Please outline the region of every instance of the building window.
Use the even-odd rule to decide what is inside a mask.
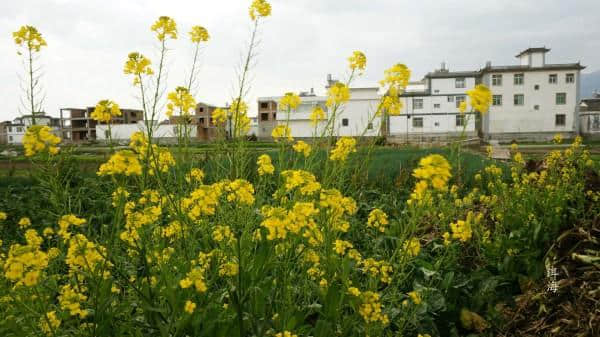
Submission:
[[[434,108],[439,109],[441,105],[439,104],[434,104]]]
[[[372,130],[373,128],[373,123],[368,123],[367,128],[367,129]]]
[[[454,102],[454,96],[448,96],[447,98],[447,102]]]
[[[423,109],[423,99],[413,99],[413,108],[416,109]]]
[[[436,89],[435,88],[434,93],[438,94],[436,93],[439,93],[439,91],[440,90]]]
[[[515,74],[514,77],[514,85],[523,85],[524,81],[524,74]]]
[[[524,95],[522,94],[515,94],[514,97],[514,105],[516,106],[520,106],[524,105]]]
[[[261,113],[261,121],[268,121],[268,113]]]
[[[131,113],[131,117],[136,117],[136,112],[131,112],[130,115]]]
[[[415,128],[422,128],[423,126],[423,117],[413,117],[412,120],[412,126]]]
[[[557,74],[550,74],[549,77],[549,83],[552,84],[556,84],[557,82]]]
[[[461,103],[465,101],[466,97],[464,96],[456,96],[455,103],[456,101],[456,108],[459,108]]]
[[[205,120],[203,116],[202,118],[199,118],[199,123],[200,125],[204,125],[205,124]]]
[[[12,127],[8,127],[8,131],[11,132],[12,132]]]
[[[456,126],[465,126],[466,122],[465,120],[465,116],[463,115],[456,115]]]
[[[439,127],[439,122],[435,122],[434,125],[434,126]]]
[[[570,73],[566,74],[566,83],[574,83],[575,77],[573,73]]]
[[[539,110],[539,105],[534,105],[534,110]]]
[[[455,87],[458,88],[465,88],[465,78],[456,78],[455,81]]]
[[[276,120],[276,113],[273,113],[273,120]]]
[[[267,109],[268,107],[268,103],[266,102],[261,102],[260,107],[262,109]]]
[[[104,135],[106,139],[109,139],[110,138],[110,134],[109,130],[104,130]]]
[[[566,122],[566,115],[564,114],[558,114],[556,115],[555,116],[555,126],[565,126]]]
[[[496,75],[492,75],[492,85],[495,86],[501,86],[502,84],[502,75],[500,74],[494,74]]]
[[[537,83],[534,87],[534,90],[539,90],[539,88],[540,88],[538,84]]]
[[[9,137],[9,141],[13,141],[13,136],[9,136],[8,139]]]
[[[349,120],[347,118],[343,118],[342,121],[342,126],[348,126],[349,124]]]
[[[199,110],[199,112],[204,112],[204,107],[200,107]]]
[[[566,93],[556,93],[556,104],[558,105],[562,105],[566,104]]]
[[[16,132],[21,133],[19,132],[23,132],[22,127],[17,127],[16,130]]]
[[[495,106],[501,106],[502,104],[502,95],[493,95],[492,105]]]

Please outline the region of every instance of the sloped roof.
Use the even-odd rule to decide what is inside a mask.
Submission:
[[[551,50],[545,47],[536,47],[532,48],[530,47],[520,52],[516,57],[519,57],[525,54],[538,52],[542,52],[545,53],[550,51]]]

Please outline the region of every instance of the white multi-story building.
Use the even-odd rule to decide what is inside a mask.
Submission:
[[[394,137],[405,137],[412,140],[417,139],[433,139],[459,135],[475,135],[475,115],[468,112],[460,114],[459,107],[461,102],[466,100],[466,91],[474,87],[479,76],[478,72],[471,71],[461,72],[450,72],[443,63],[441,69],[428,73],[421,82],[411,82],[400,96],[403,106],[400,115],[389,116],[389,126],[388,135]]]
[[[596,139],[600,139],[600,92],[594,93],[594,98],[583,99],[580,105],[580,130],[581,134],[588,138]]]
[[[17,145],[22,144],[26,130],[32,125],[34,125],[33,121],[34,119],[32,115],[26,115],[16,118],[12,121],[0,122],[0,144],[8,144]],[[35,125],[43,125],[51,127],[55,134],[59,135],[59,131],[60,119],[46,115],[42,112],[35,115]]]
[[[578,63],[552,64],[546,63],[546,55],[549,49],[545,48],[530,48],[523,51],[516,56],[520,61],[519,65],[493,66],[489,61],[481,71],[481,82],[491,89],[493,96],[493,102],[488,113],[483,116],[481,130],[484,139],[513,140],[550,140],[554,134],[559,133],[566,137],[572,137],[578,133],[578,116],[580,96],[580,71],[585,68]]]
[[[318,96],[312,91],[300,93],[301,104],[295,109],[289,112],[281,110],[277,107],[282,96],[264,97],[258,98],[258,137],[265,139],[270,138],[274,126],[287,124],[290,128],[294,138],[320,137],[332,116],[332,112],[326,105],[327,96]],[[336,114],[332,127],[336,136],[375,136],[379,134],[380,124],[380,118],[373,118],[378,106],[381,97],[378,92],[379,87],[365,87],[361,88],[350,88],[350,100],[341,105]],[[313,110],[317,105],[325,112],[325,120],[320,122],[315,127],[309,118]],[[329,77],[329,85],[336,83]]]

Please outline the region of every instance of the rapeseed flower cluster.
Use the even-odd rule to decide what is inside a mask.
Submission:
[[[306,142],[302,141],[297,141],[296,144],[293,145],[293,150],[304,155],[304,157],[308,157],[310,155],[311,151],[311,147]]]
[[[420,242],[418,238],[412,238],[405,242],[404,241],[403,247],[404,251],[409,255],[414,257],[418,255],[420,251]]]
[[[66,243],[71,237],[71,232],[69,231],[70,227],[74,226],[79,227],[86,223],[86,220],[79,218],[72,214],[68,214],[70,215],[65,215],[60,218],[58,222],[59,229],[57,234],[62,237],[62,238]],[[122,193],[124,192],[119,192]]]
[[[447,190],[447,184],[452,175],[451,174],[451,167],[447,160],[442,156],[437,154],[433,154],[422,158],[419,162],[419,167],[413,170],[413,176],[419,180],[416,184],[410,199],[408,201],[410,204],[414,199],[420,202],[423,202],[426,194],[429,187],[432,187],[434,190],[443,191]]]
[[[36,125],[28,127],[23,138],[23,144],[26,156],[30,157],[38,153],[47,152],[52,155],[58,154],[59,150],[57,146],[61,141],[61,138],[53,134],[51,128],[47,126]]]
[[[82,309],[82,305],[88,298],[84,293],[86,289],[83,287],[79,287],[79,292],[75,289],[69,284],[67,284],[62,287],[58,298],[61,309],[68,311],[70,315],[74,316],[78,315],[81,320],[87,317],[89,313],[88,310]]]
[[[341,137],[336,143],[335,148],[331,151],[330,156],[330,160],[335,161],[341,161],[341,162],[345,161],[350,153],[356,152],[356,139],[349,137]]]
[[[210,185],[202,185],[190,193],[189,197],[182,198],[180,203],[183,212],[185,212],[189,218],[195,221],[200,219],[203,215],[214,215],[216,208],[219,203],[219,199],[223,191],[223,184],[218,183]]]
[[[85,235],[81,234],[75,234],[69,241],[69,245],[65,262],[69,267],[69,274],[79,274],[83,271],[87,273],[94,274],[98,271],[104,268],[108,268],[112,265],[103,258],[106,256],[106,249],[102,246],[89,241]],[[104,271],[103,276],[105,278],[109,275],[108,271]]]
[[[14,41],[17,45],[22,46],[26,45],[27,48],[32,51],[39,52],[43,46],[47,46],[46,42],[43,38],[41,33],[33,26],[26,25],[21,27],[18,31],[12,33]]]
[[[133,84],[136,85],[141,84],[141,75],[150,75],[154,74],[154,73],[151,67],[151,61],[143,55],[137,52],[133,52],[128,54],[128,58],[125,63],[124,70],[125,75],[130,74],[134,76]]]
[[[249,13],[251,20],[255,21],[257,18],[262,17],[266,17],[271,15],[271,6],[267,1],[263,0],[253,0],[253,1],[249,9]]]
[[[285,330],[285,331],[277,333],[274,337],[298,337],[298,335],[294,334],[291,332],[287,330]]]
[[[49,258],[48,254],[40,249],[43,240],[34,229],[30,229],[25,232],[26,245],[16,244],[10,246],[8,255],[3,265],[4,273],[5,277],[10,281],[15,283],[15,287],[22,286],[30,287],[38,284],[43,271],[48,267]]]
[[[194,109],[196,105],[196,102],[192,95],[190,94],[188,89],[182,86],[178,86],[175,91],[171,92],[167,95],[167,99],[168,99],[166,115],[170,118],[175,110],[176,108],[179,112],[180,116],[190,116],[190,110]]]
[[[44,317],[41,317],[39,323],[40,329],[47,335],[54,335],[54,331],[55,331],[59,328],[61,324],[61,320],[58,319],[56,315],[56,311],[51,311],[44,314]]]
[[[326,106],[330,108],[335,107],[333,106],[338,106],[346,102],[350,99],[350,91],[347,85],[340,82],[337,82],[331,86],[328,90],[328,96],[326,102]]]
[[[191,41],[194,43],[207,42],[210,38],[210,36],[206,28],[205,28],[201,26],[193,26],[190,31],[189,33]]]
[[[151,31],[153,31],[157,34],[157,38],[159,41],[163,41],[167,38],[176,39],[177,37],[177,26],[175,21],[171,18],[167,16],[160,16],[157,20],[151,27]]]
[[[284,111],[291,110],[295,110],[301,103],[301,98],[296,94],[292,92],[287,92],[280,100],[278,106],[280,110]]]
[[[248,205],[252,205],[255,200],[254,195],[254,188],[252,184],[246,180],[242,179],[237,179],[231,182],[227,182],[224,186],[224,190],[227,194],[227,200],[230,202],[236,202],[242,204]]]
[[[212,121],[214,125],[219,125],[225,123],[227,120],[227,111],[223,109],[219,108],[218,108],[214,110],[212,114],[213,121]]]
[[[260,176],[273,174],[275,169],[273,165],[272,164],[270,156],[267,155],[267,154],[263,154],[258,157],[257,163],[258,167],[258,173]]]
[[[359,312],[361,316],[362,316],[366,323],[370,323],[381,322],[381,324],[386,325],[389,323],[389,319],[387,315],[382,313],[382,306],[380,302],[380,294],[370,291],[365,291],[360,294],[361,300],[362,302],[359,308]]]
[[[186,182],[191,183],[202,183],[203,180],[205,176],[205,174],[203,170],[198,168],[193,168],[187,173],[185,178]]]
[[[291,133],[291,129],[286,125],[277,125],[272,131],[272,136],[276,142],[280,139],[284,139],[288,141],[293,141],[293,138]]]
[[[361,269],[363,273],[371,275],[372,277],[379,278],[383,283],[390,284],[392,280],[390,273],[394,272],[392,266],[388,263],[384,261],[378,261],[372,258],[368,258],[360,261]]]
[[[232,103],[229,109],[231,113],[231,118],[234,123],[233,127],[236,135],[239,136],[243,136],[247,133],[250,128],[250,120],[247,115],[248,110],[248,106],[245,102],[240,99],[235,99]]]
[[[121,111],[118,104],[110,100],[100,100],[97,104],[94,110],[91,115],[91,118],[97,121],[106,123],[110,122],[113,117],[117,117],[122,115]]]
[[[324,111],[321,106],[317,105],[313,109],[309,117],[313,126],[316,127],[320,121],[325,120],[326,116]]]
[[[142,167],[138,159],[138,155],[130,150],[122,150],[113,154],[107,162],[102,164],[99,168],[97,173],[99,176],[110,175],[125,174],[126,176],[135,175],[142,175]]]
[[[284,187],[286,192],[291,192],[297,188],[301,195],[312,195],[321,189],[321,185],[317,181],[314,175],[308,171],[300,170],[286,170],[281,173],[281,175],[284,179]]]
[[[483,114],[487,113],[490,105],[492,101],[492,93],[490,89],[486,86],[482,84],[477,84],[474,88],[466,91],[466,92],[470,99],[470,104],[474,110]],[[462,103],[467,103],[463,101]]]
[[[367,222],[367,226],[375,229],[382,233],[385,232],[386,228],[389,223],[388,219],[387,214],[380,209],[377,208],[372,210],[369,214]]]
[[[348,57],[349,65],[350,69],[354,70],[363,71],[365,70],[367,61],[366,57],[364,53],[360,51],[354,51],[352,56]]]

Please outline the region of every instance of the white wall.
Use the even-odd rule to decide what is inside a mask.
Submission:
[[[129,139],[133,133],[141,131],[146,132],[146,127],[143,121],[135,124],[119,124],[111,125],[111,135],[113,140],[125,140]],[[178,125],[167,124],[165,125],[156,125],[153,130],[153,138],[177,138],[177,129]],[[108,125],[96,125],[96,135],[98,140],[108,140],[106,132],[108,130]],[[195,138],[197,135],[197,131],[196,127],[192,125],[193,126],[189,126],[189,134],[190,138]]]
[[[576,130],[575,123],[575,113],[578,99],[577,85],[579,81],[579,70],[544,70],[542,71],[508,72],[502,72],[502,86],[491,86],[491,77],[493,72],[483,75],[483,83],[489,87],[494,95],[502,95],[502,106],[491,106],[488,114],[483,117],[483,130],[485,134],[504,133],[535,132],[572,132]],[[566,114],[566,121],[564,126],[555,126],[555,114]],[[566,105],[556,105],[556,93],[566,93]],[[515,106],[513,102],[515,94],[524,94],[524,106]],[[514,73],[524,73],[524,80],[523,85],[514,85]],[[566,84],[566,73],[575,73],[575,82]],[[557,84],[549,84],[549,74],[558,74]],[[535,90],[535,85],[539,85],[539,90]],[[539,110],[535,110],[535,105],[539,105]]]
[[[460,133],[464,130],[466,132],[471,132],[475,131],[475,116],[471,114],[465,114],[466,127],[456,125],[456,114],[435,114],[411,115],[409,119],[407,114],[402,114],[398,116],[390,116],[390,136],[397,136],[407,134],[433,134],[456,133]],[[423,127],[413,127],[413,120],[416,118],[423,118]]]

